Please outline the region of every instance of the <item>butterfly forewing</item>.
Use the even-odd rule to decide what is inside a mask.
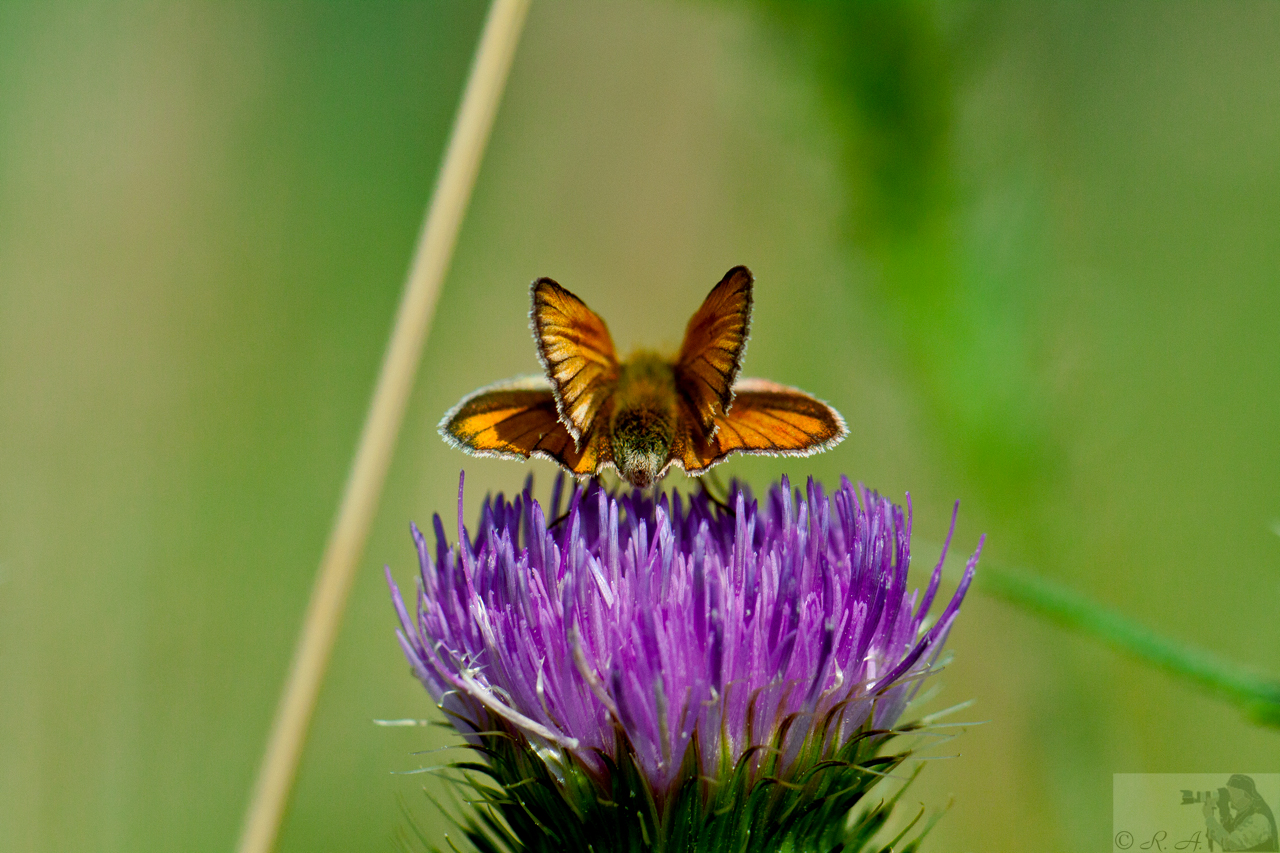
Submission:
[[[711,435],[715,428],[715,421],[728,411],[734,398],[734,383],[740,367],[747,340],[752,302],[752,276],[746,267],[740,266],[729,271],[710,293],[689,321],[675,367],[677,383],[694,416],[706,435]]]
[[[715,432],[708,440],[690,433],[682,449],[680,462],[688,473],[699,474],[733,453],[772,455],[805,456],[829,448],[848,434],[843,420],[837,412],[825,403],[797,389],[758,379],[742,379],[735,385],[732,405],[726,414],[715,419]]]
[[[599,458],[599,442],[584,442],[581,451],[560,419],[556,401],[551,388],[541,376],[489,386],[465,398],[442,419],[438,431],[448,441],[475,455],[526,458],[537,456],[552,459],[577,475],[591,475],[597,470]]]
[[[531,319],[539,355],[556,397],[560,416],[576,443],[589,431],[602,404],[611,395],[620,367],[607,325],[576,296],[550,279],[542,278],[533,284]]]

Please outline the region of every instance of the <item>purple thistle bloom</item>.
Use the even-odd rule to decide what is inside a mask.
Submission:
[[[463,528],[461,482],[458,506],[458,546],[451,546],[437,515],[435,548],[413,527],[421,568],[415,624],[387,571],[400,621],[399,640],[418,678],[474,745],[496,725],[519,732],[558,775],[567,753],[599,782],[616,766],[624,738],[659,807],[680,785],[693,755],[698,777],[717,778],[741,766],[751,780],[768,757],[770,777],[795,778],[814,757],[829,758],[861,732],[891,730],[936,660],[974,573],[978,552],[970,558],[958,589],[930,628],[925,619],[941,580],[941,558],[922,597],[907,591],[911,513],[875,493],[843,481],[829,498],[811,478],[804,497],[783,479],[759,506],[740,488],[731,493],[732,514],[720,511],[704,496],[663,495],[656,503],[639,491],[617,497],[595,485],[573,491],[566,517],[551,528],[528,487],[515,500],[486,499],[474,539]],[[549,513],[558,516],[561,488],[558,482]]]

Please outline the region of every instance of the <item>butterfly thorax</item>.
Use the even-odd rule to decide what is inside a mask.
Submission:
[[[674,369],[669,361],[654,353],[640,352],[623,364],[612,398],[612,410],[609,414],[609,434],[613,460],[622,477],[640,488],[650,486],[665,470],[670,460],[675,434],[678,401]]]

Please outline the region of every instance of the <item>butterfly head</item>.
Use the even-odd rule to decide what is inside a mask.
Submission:
[[[672,425],[667,420],[651,410],[639,409],[623,413],[615,421],[612,436],[613,461],[622,477],[636,487],[645,488],[653,484],[665,472],[670,460]]]

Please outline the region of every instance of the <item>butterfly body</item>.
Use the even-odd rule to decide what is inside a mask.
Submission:
[[[681,420],[675,372],[670,361],[654,353],[641,352],[622,364],[618,381],[609,402],[607,434],[613,463],[623,478],[640,487],[647,487],[664,472],[672,459],[672,449],[676,442],[677,427]]]
[[[548,457],[580,477],[590,477],[611,466],[632,485],[644,488],[662,478],[673,463],[696,477],[733,453],[773,455],[808,455],[836,444],[847,434],[842,418],[832,407],[797,389],[757,379],[737,379],[749,327],[752,278],[746,267],[736,267],[715,287],[688,323],[682,347],[674,359],[644,350],[620,362],[605,323],[578,298],[548,278],[533,282],[531,323],[545,375],[499,383],[470,394],[444,416],[438,429],[446,441],[472,454],[515,458]]]

